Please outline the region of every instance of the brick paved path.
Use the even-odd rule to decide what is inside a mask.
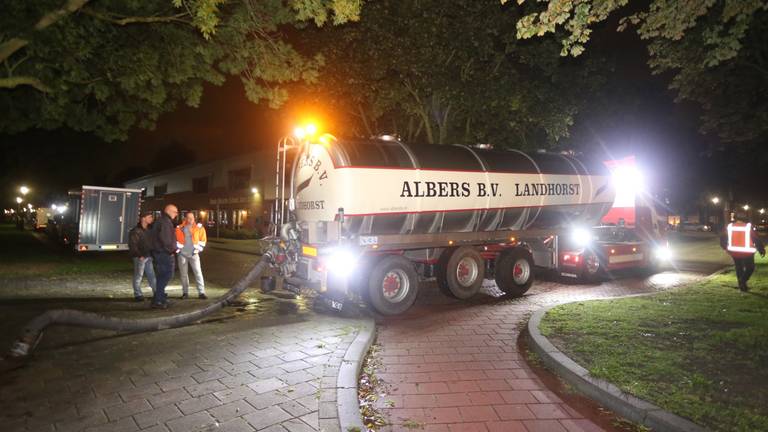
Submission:
[[[257,314],[244,314],[236,318],[200,325],[151,333],[113,337],[65,347],[41,349],[28,367],[0,377],[0,430],[5,432],[22,431],[144,431],[161,432],[216,431],[226,432],[263,430],[271,432],[338,431],[335,379],[343,355],[356,334],[361,321],[306,313],[301,314],[279,317],[271,321]]]
[[[696,274],[667,272],[644,279],[640,278],[606,283],[599,286],[566,285],[550,282],[537,283],[524,298],[505,301],[492,301],[489,296],[469,305],[440,296],[434,284],[424,284],[422,288],[425,292],[414,309],[406,317],[384,320],[379,324],[378,341],[381,345],[382,365],[377,375],[388,384],[391,393],[377,402],[392,426],[384,430],[411,430],[415,427],[430,431],[569,432],[602,430],[563,402],[537,379],[518,352],[516,340],[530,312],[544,305],[561,302],[665,289],[700,278]]]

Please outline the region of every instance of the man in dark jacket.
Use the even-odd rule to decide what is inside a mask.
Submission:
[[[145,273],[154,296],[156,285],[156,279],[153,267],[153,260],[151,256],[152,244],[150,240],[149,229],[153,221],[153,213],[146,211],[141,213],[139,223],[129,233],[129,254],[132,258],[134,266],[133,281],[133,289],[135,301],[139,302],[144,300],[141,288],[141,283]]]
[[[152,240],[152,256],[154,261],[157,278],[154,300],[151,307],[164,309],[168,307],[169,305],[165,291],[167,285],[173,276],[175,264],[175,255],[177,251],[174,221],[178,214],[178,210],[176,206],[172,204],[167,204],[159,218],[152,226],[151,234]]]

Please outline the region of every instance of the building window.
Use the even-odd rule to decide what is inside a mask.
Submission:
[[[193,193],[201,194],[209,192],[210,177],[205,177],[200,177],[192,179],[192,185]]]
[[[250,168],[243,168],[245,169],[233,170],[229,171],[229,190],[240,190],[248,188],[250,181]]]
[[[154,198],[160,198],[164,196],[167,192],[167,183],[165,184],[159,185],[155,185],[154,188]]]

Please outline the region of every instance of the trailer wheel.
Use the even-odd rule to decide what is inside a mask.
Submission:
[[[442,292],[448,296],[460,299],[467,299],[478,293],[481,287],[485,272],[485,267],[483,259],[479,253],[473,248],[466,246],[449,249],[443,252],[438,262],[436,278],[438,286]]]
[[[504,252],[497,258],[496,265],[496,275],[495,279],[498,287],[507,297],[519,297],[526,293],[534,281],[533,270],[533,258],[528,250],[521,248],[515,248]]]
[[[584,256],[584,268],[581,279],[587,282],[594,283],[602,282],[605,277],[605,266],[603,262],[596,253],[589,251]]]
[[[412,306],[416,299],[419,286],[418,276],[411,262],[402,256],[394,255],[389,255],[382,258],[373,265],[367,283],[366,297],[370,305],[378,312],[384,315],[395,315],[403,313]]]

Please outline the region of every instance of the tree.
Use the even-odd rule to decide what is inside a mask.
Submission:
[[[670,73],[671,77],[670,87],[677,92],[678,100],[690,100],[698,103],[703,110],[701,128],[703,132],[716,133],[724,142],[764,141],[768,136],[768,42],[765,35],[768,28],[768,2],[761,0],[717,0],[693,1],[652,0],[648,8],[638,12],[628,12],[622,8],[630,4],[630,0],[604,0],[595,2],[586,0],[548,0],[546,10],[528,14],[517,23],[517,35],[521,40],[563,29],[568,34],[562,38],[561,55],[579,56],[583,51],[591,36],[592,28],[615,12],[621,15],[618,30],[633,27],[641,39],[648,41],[649,63],[654,74]]]
[[[520,41],[506,31],[520,18],[512,7],[500,7],[496,0],[463,0],[447,2],[436,0],[406,1],[381,0],[365,5],[360,22],[341,27],[316,30],[315,46],[328,60],[319,80],[320,98],[335,115],[343,118],[344,133],[369,136],[386,132],[400,134],[405,140],[440,144],[490,142],[500,146],[540,148],[552,145],[567,133],[573,118],[589,89],[600,82],[593,59],[559,59],[557,43],[550,40]]]
[[[313,83],[324,60],[320,55],[305,55],[287,42],[284,33],[288,29],[305,27],[311,22],[318,26],[331,22],[338,24],[357,19],[362,0],[171,0],[149,2],[140,0],[43,0],[32,2],[4,0],[0,20],[0,133],[12,133],[31,128],[55,129],[64,126],[81,131],[92,131],[106,140],[123,140],[132,127],[152,128],[160,114],[173,110],[180,102],[197,107],[206,83],[220,85],[228,74],[240,76],[249,99],[254,102],[265,100],[276,107],[287,99],[286,83],[294,82]]]

